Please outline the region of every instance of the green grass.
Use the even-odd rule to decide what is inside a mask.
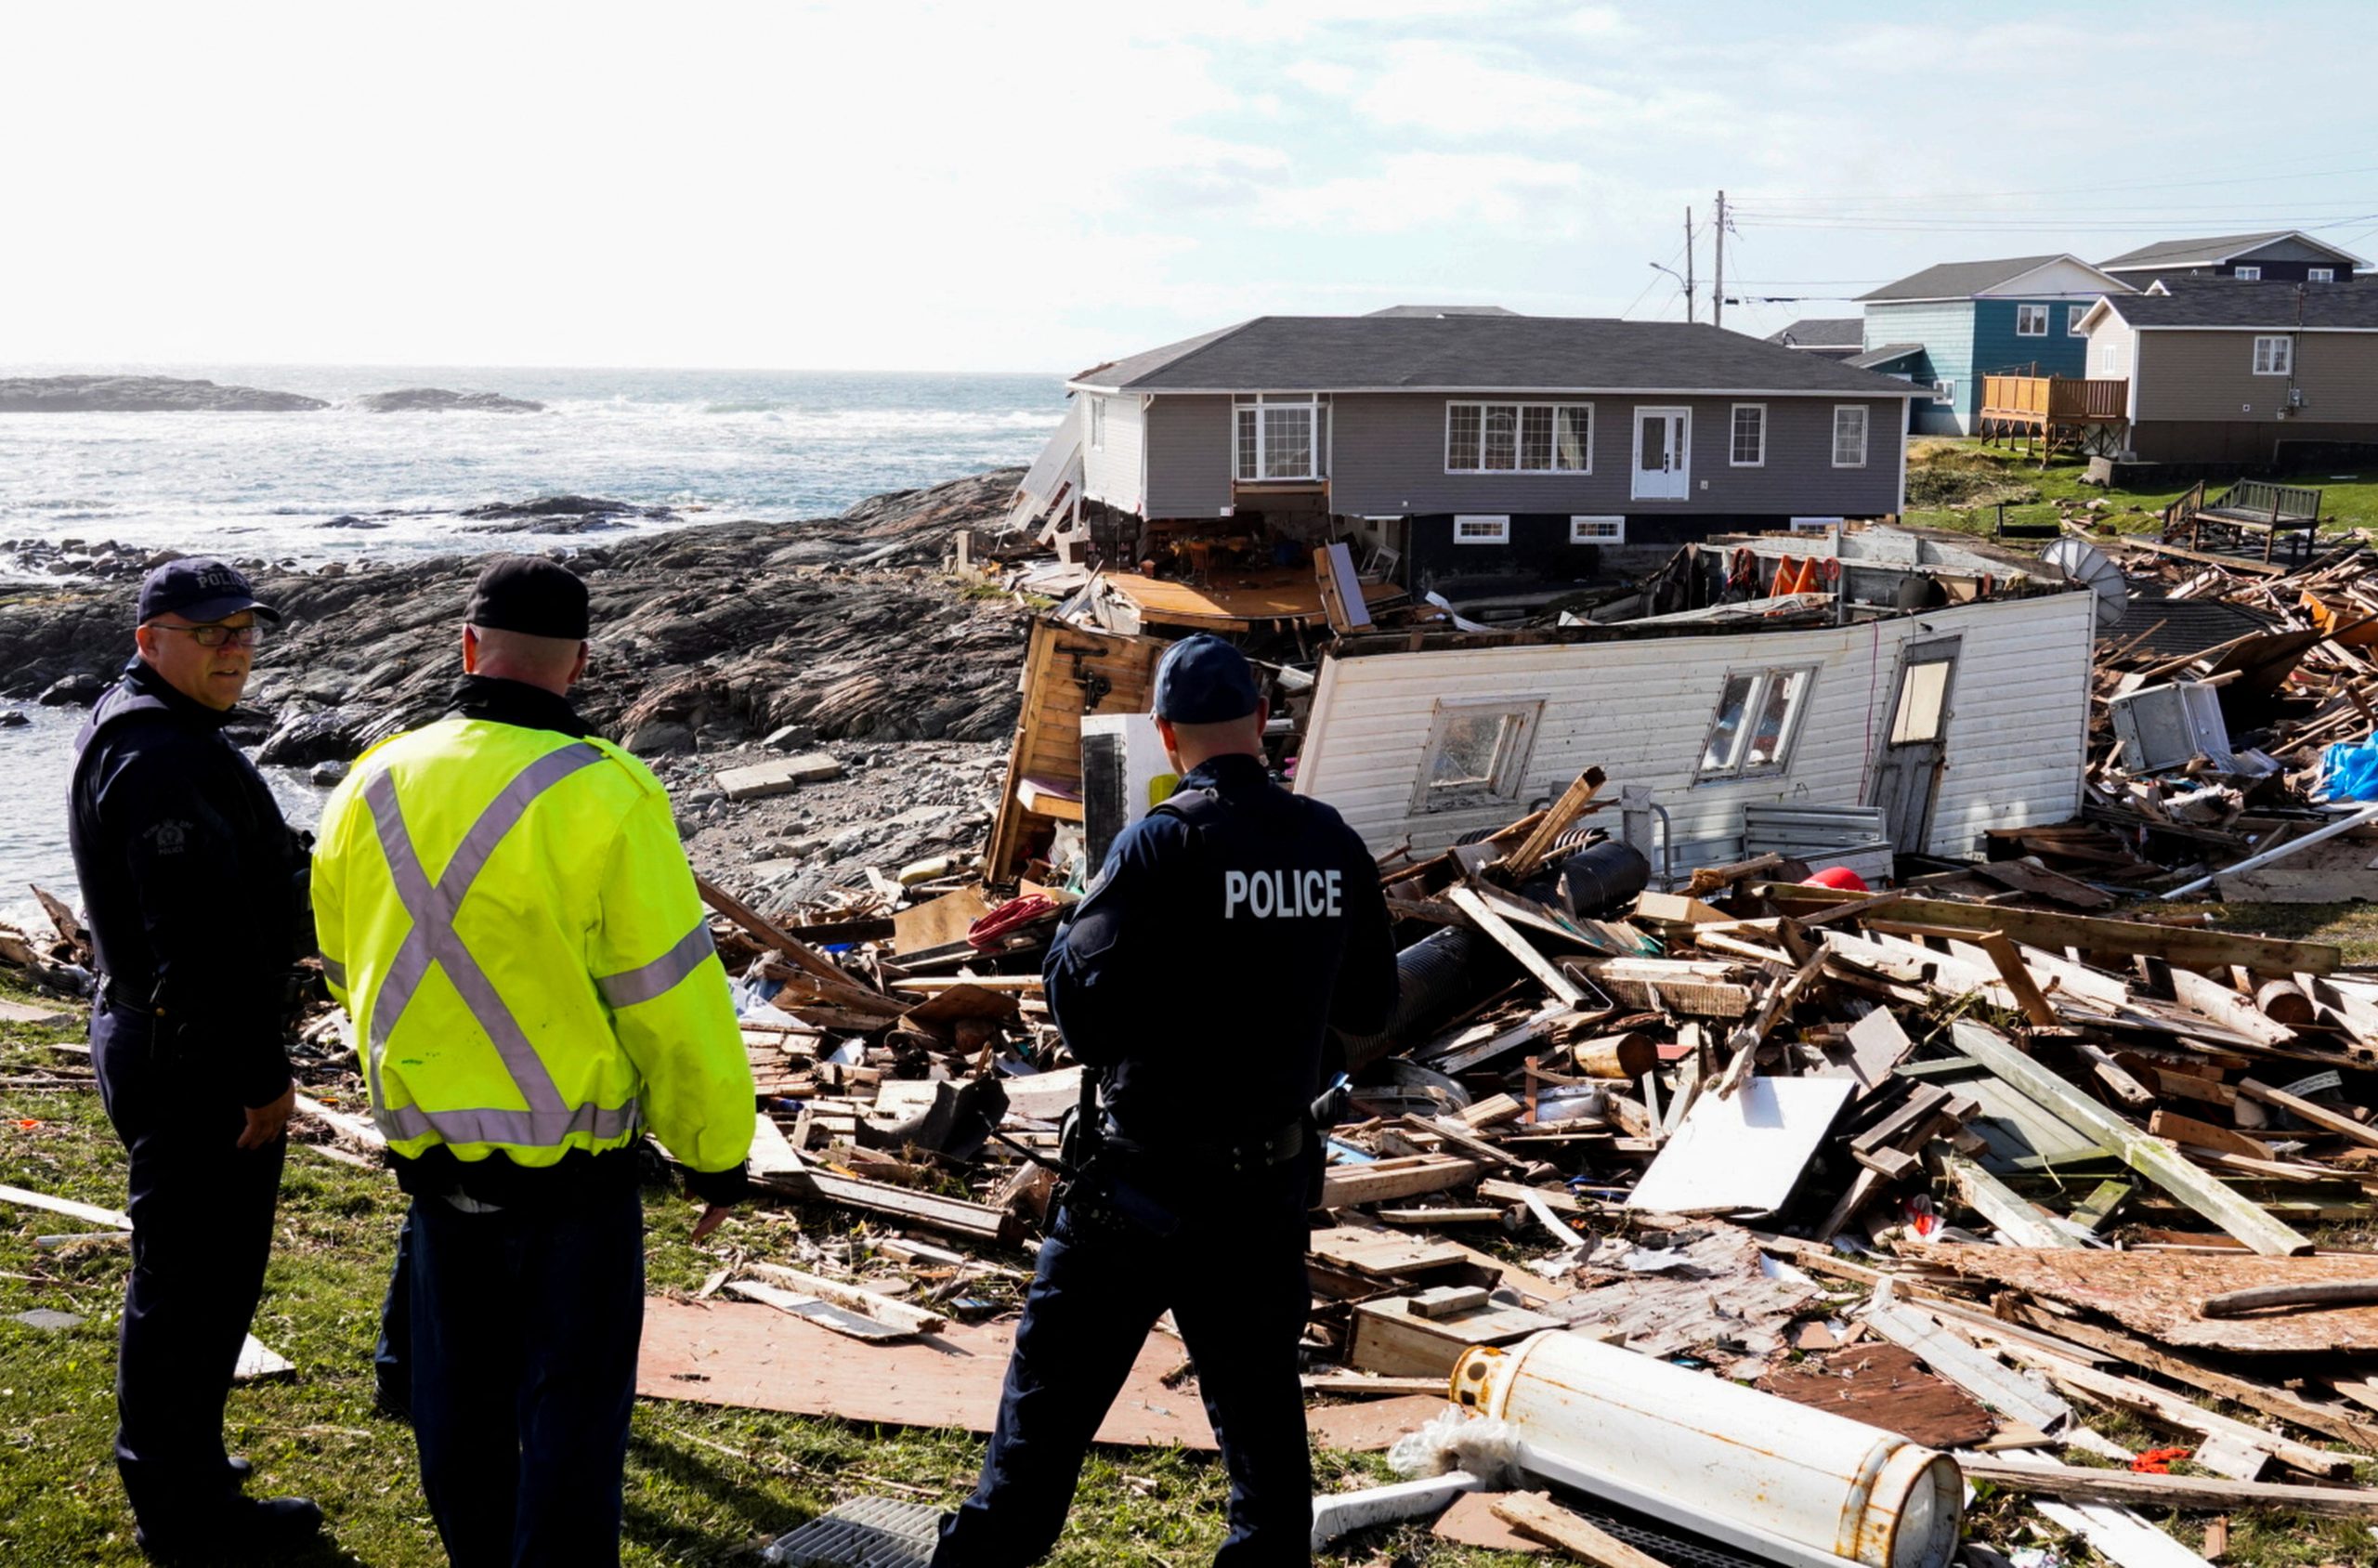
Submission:
[[[2141,532],[2159,528],[2159,511],[2191,486],[2182,485],[2149,491],[2102,488],[2081,483],[2086,463],[2060,457],[2043,470],[2035,458],[1970,438],[1914,438],[1909,450],[1909,509],[1903,516],[1909,524],[1958,529],[1988,537],[1995,525],[1994,499],[2007,499],[2006,520],[2011,524],[2045,524],[2057,521],[2059,501],[2083,503],[2098,499],[2110,503],[2092,525],[2120,532]],[[2378,529],[2378,468],[2363,469],[2350,481],[2332,477],[2351,465],[2288,477],[2282,481],[2321,490],[2324,529]],[[2208,493],[2217,493],[2225,484],[2208,478]]]
[[[410,1430],[374,1414],[370,1354],[403,1201],[386,1177],[293,1149],[284,1179],[279,1233],[255,1332],[297,1365],[297,1378],[233,1390],[226,1441],[256,1462],[258,1491],[314,1496],[329,1519],[329,1542],[305,1562],[395,1568],[444,1562],[421,1496]],[[128,1254],[120,1241],[42,1250],[32,1238],[83,1228],[61,1215],[7,1209],[0,1222],[0,1564],[130,1564],[141,1561],[111,1456],[114,1334]],[[881,1494],[951,1507],[972,1487],[982,1440],[961,1432],[908,1430],[645,1400],[634,1410],[625,1490],[625,1561],[637,1565],[751,1564],[760,1546],[842,1499]],[[1223,1534],[1224,1478],[1212,1459],[1175,1450],[1101,1449],[1092,1453],[1065,1536],[1050,1561],[1071,1568],[1207,1561]],[[124,1203],[120,1149],[91,1091],[37,1091],[0,1087],[0,1182],[117,1209]],[[646,1194],[651,1290],[691,1290],[733,1248],[782,1257],[788,1217],[734,1219],[701,1250],[686,1241],[693,1206],[657,1187]],[[2226,1564],[2240,1568],[2304,1568],[2378,1559],[2361,1524],[2237,1515]],[[1445,1547],[1421,1522],[1362,1533],[1326,1561],[1433,1568],[1508,1568],[1545,1559]],[[80,1031],[0,1025],[0,1078],[81,1062],[47,1045],[80,1039]],[[2039,1519],[2019,1497],[1984,1497],[1969,1519],[1973,1538],[2023,1544]],[[1392,1479],[1378,1456],[1316,1455],[1317,1484],[1348,1490]],[[9,1320],[33,1306],[80,1313],[80,1326],[50,1333]],[[850,1227],[848,1216],[815,1209],[798,1217],[812,1237]],[[2092,1418],[2109,1435],[2145,1445],[2149,1433]],[[2201,1540],[2201,1517],[2175,1522],[2183,1542]]]

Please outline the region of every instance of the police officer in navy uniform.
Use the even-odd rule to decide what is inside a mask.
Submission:
[[[261,1293],[294,1091],[281,1040],[304,919],[303,855],[257,769],[221,733],[247,682],[261,621],[279,621],[239,571],[217,560],[184,558],[151,571],[140,592],[135,658],[77,738],[69,832],[101,977],[89,1039],[105,1108],[126,1149],[133,1261],[119,1336],[117,1461],[147,1552],[165,1561],[260,1561],[312,1541],[321,1515],[307,1498],[244,1498],[247,1461],[226,1456],[221,1423],[236,1362]]]
[[[1192,1359],[1229,1477],[1229,1534],[1214,1561],[1226,1568],[1308,1562],[1312,1487],[1298,1349],[1310,1301],[1303,1261],[1323,1144],[1314,1114],[1329,1027],[1367,1035],[1386,1026],[1398,991],[1389,918],[1371,856],[1333,808],[1272,783],[1261,750],[1268,712],[1246,660],[1225,642],[1199,634],[1168,648],[1156,674],[1155,716],[1181,780],[1175,795],[1117,837],[1097,879],[1063,925],[1045,963],[1045,993],[1067,1044],[1098,1088],[1027,1296],[980,1483],[943,1529],[934,1568],[1032,1563],[1057,1540],[1087,1449],[1156,1319],[1169,1308]]]

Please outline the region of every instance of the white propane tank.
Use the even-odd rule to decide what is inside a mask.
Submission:
[[[1508,1347],[1476,1347],[1464,1353],[1452,1375],[1451,1398],[1469,1410],[1509,1423],[1525,1446],[1528,1468],[1657,1517],[1810,1568],[1847,1563],[1870,1568],[1946,1568],[1958,1546],[1964,1483],[1954,1460],[1904,1437],[1565,1330],[1553,1330]]]

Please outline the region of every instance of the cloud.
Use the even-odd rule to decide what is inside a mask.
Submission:
[[[1279,228],[1394,234],[1455,225],[1488,229],[1522,229],[1537,238],[1573,234],[1584,218],[1580,206],[1591,181],[1580,164],[1514,154],[1411,152],[1386,157],[1377,174],[1341,176],[1265,191],[1255,211],[1256,221]]]

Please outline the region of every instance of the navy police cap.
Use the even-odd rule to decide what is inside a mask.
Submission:
[[[502,630],[547,638],[584,641],[590,631],[588,591],[582,580],[549,557],[501,556],[484,569],[476,584],[465,617],[471,624],[484,630]]]
[[[262,619],[278,623],[281,613],[257,600],[248,578],[228,563],[212,557],[179,558],[156,568],[146,577],[139,596],[137,617],[143,625],[163,614],[176,614],[197,624],[215,622],[239,612],[252,610]]]
[[[1176,724],[1196,725],[1224,723],[1254,713],[1261,699],[1248,661],[1235,647],[1216,637],[1200,633],[1175,643],[1164,654],[1156,672],[1154,707],[1156,716]]]

